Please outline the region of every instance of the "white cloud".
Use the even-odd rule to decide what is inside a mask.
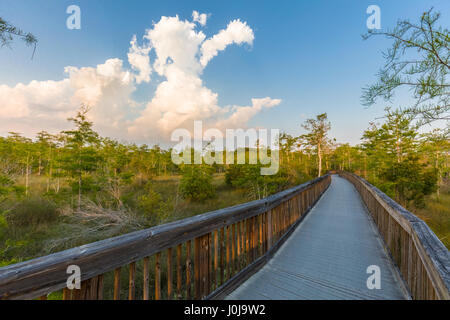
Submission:
[[[8,131],[18,131],[30,136],[41,130],[56,131],[68,128],[67,118],[73,116],[82,103],[86,104],[92,107],[89,117],[93,120],[97,128],[105,134],[118,137],[121,122],[127,111],[127,107],[130,103],[130,95],[134,88],[130,73],[122,69],[122,61],[118,59],[110,59],[94,68],[90,67],[78,68],[69,66],[64,69],[68,77],[60,81],[32,81],[28,84],[20,83],[13,87],[0,84],[0,120],[1,128],[0,135]]]
[[[149,82],[150,80],[151,69],[149,53],[151,49],[151,46],[146,46],[140,47],[137,43],[136,35],[135,34],[130,42],[130,46],[128,54],[128,60],[130,64],[134,70],[138,71],[138,75],[135,77],[137,85],[142,82]]]
[[[205,129],[212,127],[223,129],[230,128],[244,128],[249,120],[263,110],[278,105],[282,100],[269,98],[253,99],[251,106],[219,107],[217,94],[205,86],[201,78],[202,72],[210,60],[229,45],[246,43],[252,45],[254,38],[253,30],[245,23],[238,20],[231,21],[227,27],[208,39],[202,31],[196,30],[196,23],[178,18],[164,16],[147,31],[144,36],[145,45],[139,46],[135,35],[131,40],[127,56],[131,69],[124,68],[122,59],[109,59],[95,67],[65,67],[66,77],[60,81],[33,81],[28,84],[18,84],[13,87],[0,84],[0,134],[10,131],[19,131],[31,136],[41,130],[55,131],[66,129],[70,125],[66,119],[74,114],[82,103],[89,105],[91,109],[89,116],[94,123],[96,129],[103,135],[139,142],[167,142],[172,131],[178,128],[192,129],[194,120],[203,120]],[[138,84],[149,82],[153,70],[162,78],[151,100],[146,102],[143,110],[138,110],[131,96]],[[206,22],[206,16],[193,12],[194,21],[202,25]]]
[[[97,128],[107,135],[117,137],[125,132],[123,121],[130,110],[129,106],[133,104],[131,97],[131,93],[135,90],[135,85],[129,71],[124,70],[122,60],[116,58],[114,59],[109,59],[103,64],[97,65],[97,68],[83,68],[67,67],[65,71],[69,74],[70,84],[74,91],[73,96],[71,100],[78,106],[82,103],[89,105],[92,108],[89,114]]]
[[[200,14],[196,11],[194,10],[192,14],[193,20],[194,22],[198,22],[200,25],[205,26],[206,24],[207,18],[207,14],[204,13]]]
[[[268,109],[278,105],[283,101],[280,99],[273,99],[269,97],[264,98],[252,98],[252,106],[236,106],[232,108],[232,113],[228,118],[221,120],[217,121],[216,127],[224,130],[228,128],[242,128],[246,127],[248,121],[253,117],[260,112],[265,108]]]
[[[205,87],[200,76],[207,63],[222,50],[232,43],[240,44],[245,43],[252,44],[254,37],[252,29],[244,22],[237,20],[232,21],[226,28],[208,40],[202,31],[195,31],[195,23],[181,20],[177,17],[162,17],[160,21],[154,24],[153,28],[147,31],[145,38],[149,40],[156,54],[154,70],[166,79],[157,88],[154,97],[147,105],[141,116],[137,118],[129,128],[130,134],[136,138],[143,137],[149,139],[157,135],[159,139],[167,139],[172,131],[181,127],[192,130],[194,120],[203,120],[205,127],[219,127],[224,129],[227,125],[232,128],[245,126],[247,121],[265,107],[269,107],[279,104],[281,100],[261,99],[253,99],[251,107],[243,107],[223,108],[218,105],[218,95]]]
[[[201,47],[201,57],[200,62],[203,67],[206,66],[209,61],[221,51],[225,49],[229,45],[234,43],[239,45],[243,43],[247,43],[251,45],[254,39],[254,35],[253,31],[245,22],[241,22],[239,19],[231,21],[228,25],[227,28],[222,30],[217,34],[205,41],[203,43]]]
[[[70,88],[68,80],[58,81],[37,81],[33,80],[27,85],[20,83],[14,87],[10,87],[6,85],[0,85],[0,99],[1,103],[0,114],[1,118],[19,119],[32,115],[39,116],[39,111],[44,112],[52,111],[53,112],[63,111],[67,109],[67,101],[60,100],[61,96],[70,94]]]

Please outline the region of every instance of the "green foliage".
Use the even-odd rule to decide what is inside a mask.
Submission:
[[[285,168],[278,171],[278,173],[274,175],[261,175],[260,172],[262,165],[258,164],[252,165],[248,164],[236,165],[233,164],[228,167],[225,174],[225,180],[228,185],[238,188],[245,189],[248,193],[250,199],[261,199],[284,189],[290,185],[290,180]]]
[[[424,207],[424,196],[436,191],[437,185],[437,169],[420,162],[418,154],[422,151],[420,142],[417,138],[418,134],[415,126],[412,125],[412,117],[401,112],[392,111],[388,108],[384,123],[380,125],[372,124],[370,128],[364,132],[362,148],[366,157],[366,169],[371,173],[369,179],[390,196],[398,201],[406,207],[410,202],[417,207]]]
[[[159,207],[162,200],[161,195],[153,190],[149,190],[147,194],[141,195],[138,199],[138,207],[146,216],[150,216],[156,212],[156,211]]]
[[[404,205],[409,201],[413,201],[413,204],[417,207],[423,208],[425,205],[424,200],[424,196],[430,194],[436,190],[436,177],[435,170],[425,169],[424,166],[419,164],[417,157],[410,157],[399,163],[394,162],[390,167],[384,170],[381,174],[381,178],[382,178],[389,182],[389,189],[385,191],[395,199],[399,199]]]
[[[180,183],[180,192],[184,199],[188,199],[194,201],[199,201],[201,202],[214,197],[215,195],[215,188],[212,182],[212,178],[211,169],[202,165],[188,165],[183,168],[182,173],[182,177]]]
[[[450,70],[450,35],[449,30],[438,25],[440,14],[431,9],[421,15],[419,23],[412,23],[407,20],[400,20],[394,29],[385,31],[371,30],[365,35],[364,40],[373,36],[382,36],[393,41],[392,47],[384,53],[385,63],[378,73],[378,82],[363,89],[362,100],[364,105],[373,105],[379,97],[387,101],[391,101],[396,90],[401,87],[407,88],[412,92],[415,103],[403,110],[407,113],[420,118],[422,124],[441,119],[450,119],[450,95],[448,77]]]
[[[16,37],[20,38],[28,45],[34,45],[38,42],[36,38],[33,34],[24,32],[6,21],[0,17],[0,46],[9,46],[15,36]]]
[[[4,175],[0,175],[0,203],[3,201],[12,190],[13,181],[8,177]]]
[[[88,107],[82,106],[74,118],[67,119],[76,125],[76,130],[64,131],[63,132],[66,144],[64,155],[61,159],[61,168],[66,171],[69,175],[73,179],[71,185],[73,191],[78,194],[78,208],[81,204],[81,196],[84,191],[92,190],[92,180],[86,177],[86,173],[92,172],[96,170],[97,166],[101,159],[97,151],[100,143],[98,134],[92,129],[92,123],[87,120]]]
[[[148,225],[157,225],[162,223],[167,222],[170,216],[173,211],[173,201],[171,198],[167,199],[163,199],[163,195],[155,190],[153,185],[149,183],[145,189],[145,193],[137,197],[137,203],[136,208],[139,213],[146,218]]]
[[[388,107],[385,122],[381,125],[372,123],[370,128],[365,131],[363,135],[363,140],[362,147],[371,160],[370,166],[380,168],[386,168],[391,166],[394,162],[400,163],[406,157],[416,150],[417,144],[416,138],[417,134],[416,128],[412,124],[412,117],[397,111],[392,112]]]

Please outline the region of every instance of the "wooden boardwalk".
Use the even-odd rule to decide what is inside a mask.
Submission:
[[[384,248],[381,238],[358,193],[350,182],[337,176],[333,176],[331,185],[286,242],[268,263],[227,297],[227,299],[338,299],[409,299],[408,294],[396,268]],[[367,284],[368,275],[367,268],[372,265],[379,266],[381,273],[381,289],[368,289]]]

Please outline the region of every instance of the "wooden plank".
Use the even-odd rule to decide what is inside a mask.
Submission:
[[[67,288],[63,288],[63,298],[61,299],[66,300],[71,300],[72,290],[70,290],[66,287]]]
[[[252,264],[252,248],[253,250],[252,243],[253,236],[252,231],[252,227],[253,223],[252,222],[252,218],[250,218],[245,221],[245,223],[247,231],[245,237],[245,247],[246,245],[245,251],[247,251],[247,258],[246,265],[249,265],[251,262]]]
[[[209,246],[210,244],[211,234],[206,234],[206,235],[196,238],[194,242],[194,275],[195,299],[201,299],[205,296],[209,294],[210,290],[210,260],[209,256],[210,252]]]
[[[263,245],[263,214],[262,214],[258,216],[259,234],[259,244],[258,242],[259,250],[259,256],[262,256],[264,253],[262,243]]]
[[[202,285],[203,283],[202,292],[202,298],[206,296],[210,293],[211,289],[211,282],[210,278],[211,272],[210,273],[211,268],[211,264],[210,253],[211,235],[209,232],[208,234],[202,237],[202,271],[203,269],[202,276]]]
[[[136,264],[135,262],[131,262],[129,266],[129,291],[128,300],[134,300],[135,298],[135,280],[136,268]]]
[[[82,296],[83,282],[81,284],[81,288],[79,289],[73,289],[72,292],[72,298],[70,299],[75,300],[80,300]]]
[[[272,238],[273,234],[272,225],[272,210],[269,210],[267,213],[267,238],[266,236],[267,242],[267,249],[266,251],[270,250],[270,249],[272,245]]]
[[[201,297],[201,288],[202,290],[201,281],[201,260],[200,262],[201,256],[200,252],[201,248],[201,237],[197,237],[194,241],[194,294],[195,294],[194,298],[198,301]]]
[[[241,248],[241,222],[237,222],[236,227],[237,245],[237,249],[236,247],[237,253],[237,269],[240,269]]]
[[[234,274],[236,269],[237,269],[236,262],[236,226],[234,223],[231,227],[231,272],[231,276]]]
[[[253,246],[252,259],[254,262],[257,258],[258,242],[258,236],[259,232],[257,223],[258,221],[258,216],[256,216],[252,218],[253,220],[253,226],[252,224],[253,230],[253,234],[252,244]]]
[[[222,228],[220,230],[220,282],[222,285],[225,281],[225,251],[225,246],[224,242],[225,234],[225,230],[226,229]]]
[[[76,300],[90,300],[90,295],[89,297],[90,289],[89,290],[90,283],[90,279],[82,281],[81,282],[81,290],[78,290],[79,292]]]
[[[162,298],[161,295],[161,265],[160,267],[161,254],[159,251],[155,256],[155,300],[159,300]]]
[[[267,244],[266,238],[267,232],[267,226],[266,222],[267,218],[267,212],[262,215],[262,242],[263,254],[265,254],[267,250],[266,244]]]
[[[89,287],[88,300],[98,300],[98,276],[88,280],[89,282]]]
[[[172,265],[172,248],[169,248],[167,251],[167,280],[168,286],[167,290],[168,295],[167,298],[168,300],[172,299],[173,288],[172,287],[173,283],[172,276],[173,278]]]
[[[215,290],[219,285],[218,284],[217,277],[217,273],[219,266],[219,238],[218,234],[219,232],[220,231],[216,230],[214,232],[214,259],[213,278],[214,286]]]
[[[450,300],[450,292],[448,288],[450,285],[450,276],[446,270],[450,264],[450,255],[441,248],[431,247],[437,237],[422,220],[421,222],[413,223],[414,232],[412,234],[412,238],[416,248],[417,255],[417,259],[423,269],[421,270],[423,277],[428,277],[432,283],[438,299],[446,300]],[[424,290],[423,283],[418,285],[422,295]],[[447,263],[444,262],[446,252],[447,254]]]
[[[104,275],[99,275],[98,278],[97,295],[97,299],[99,300],[103,300],[104,288]]]
[[[181,255],[182,253],[182,246],[181,244],[177,246],[177,299],[181,299],[181,294],[182,276]]]
[[[213,289],[213,263],[213,243],[212,245],[213,237],[213,233],[209,233],[208,236],[208,287],[206,295],[208,295]]]
[[[149,263],[149,257],[145,257],[143,260],[143,300],[149,300],[150,298],[149,278],[149,270],[150,272]]]
[[[191,252],[191,242],[190,240],[186,242],[186,297],[187,299],[191,299],[191,277],[192,271]]]
[[[225,240],[226,252],[226,279],[227,281],[230,277],[231,272],[230,257],[230,251],[231,247],[230,240],[230,226],[227,226],[226,229],[226,236]]]
[[[121,268],[119,267],[114,270],[114,300],[120,300],[120,294],[121,289],[120,284]]]

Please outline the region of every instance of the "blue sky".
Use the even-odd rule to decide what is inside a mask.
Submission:
[[[84,67],[94,67],[111,58],[120,58],[128,68],[127,54],[131,37],[136,34],[139,42],[148,29],[163,16],[179,16],[180,20],[192,20],[192,10],[209,14],[206,26],[201,29],[208,38],[226,27],[229,22],[238,18],[253,29],[254,37],[252,45],[230,45],[209,63],[202,72],[203,85],[218,94],[218,105],[223,106],[231,105],[248,106],[252,98],[270,97],[283,100],[279,105],[265,109],[249,120],[248,126],[277,128],[295,135],[302,133],[300,125],[304,120],[326,111],[332,123],[331,135],[341,142],[358,143],[363,131],[374,118],[383,115],[384,102],[368,109],[360,105],[361,88],[375,80],[375,74],[383,62],[381,52],[389,46],[389,42],[381,38],[374,38],[363,42],[361,36],[366,30],[366,8],[373,3],[381,8],[381,28],[393,27],[399,18],[417,20],[422,12],[432,7],[442,13],[441,24],[450,20],[450,1],[359,1],[353,0],[331,1],[124,1],[0,0],[0,17],[25,30],[33,32],[39,40],[35,56],[30,60],[32,49],[16,41],[11,48],[0,48],[0,85],[13,87],[20,83],[26,84],[33,80],[43,81],[50,80],[60,81],[66,77],[64,70],[65,66]],[[153,75],[151,81],[137,86],[131,97],[137,101],[144,103],[151,100],[158,85],[163,79]],[[66,28],[66,9],[71,3],[81,7],[81,30],[70,30]],[[406,104],[410,101],[405,93],[395,100],[394,106]]]

